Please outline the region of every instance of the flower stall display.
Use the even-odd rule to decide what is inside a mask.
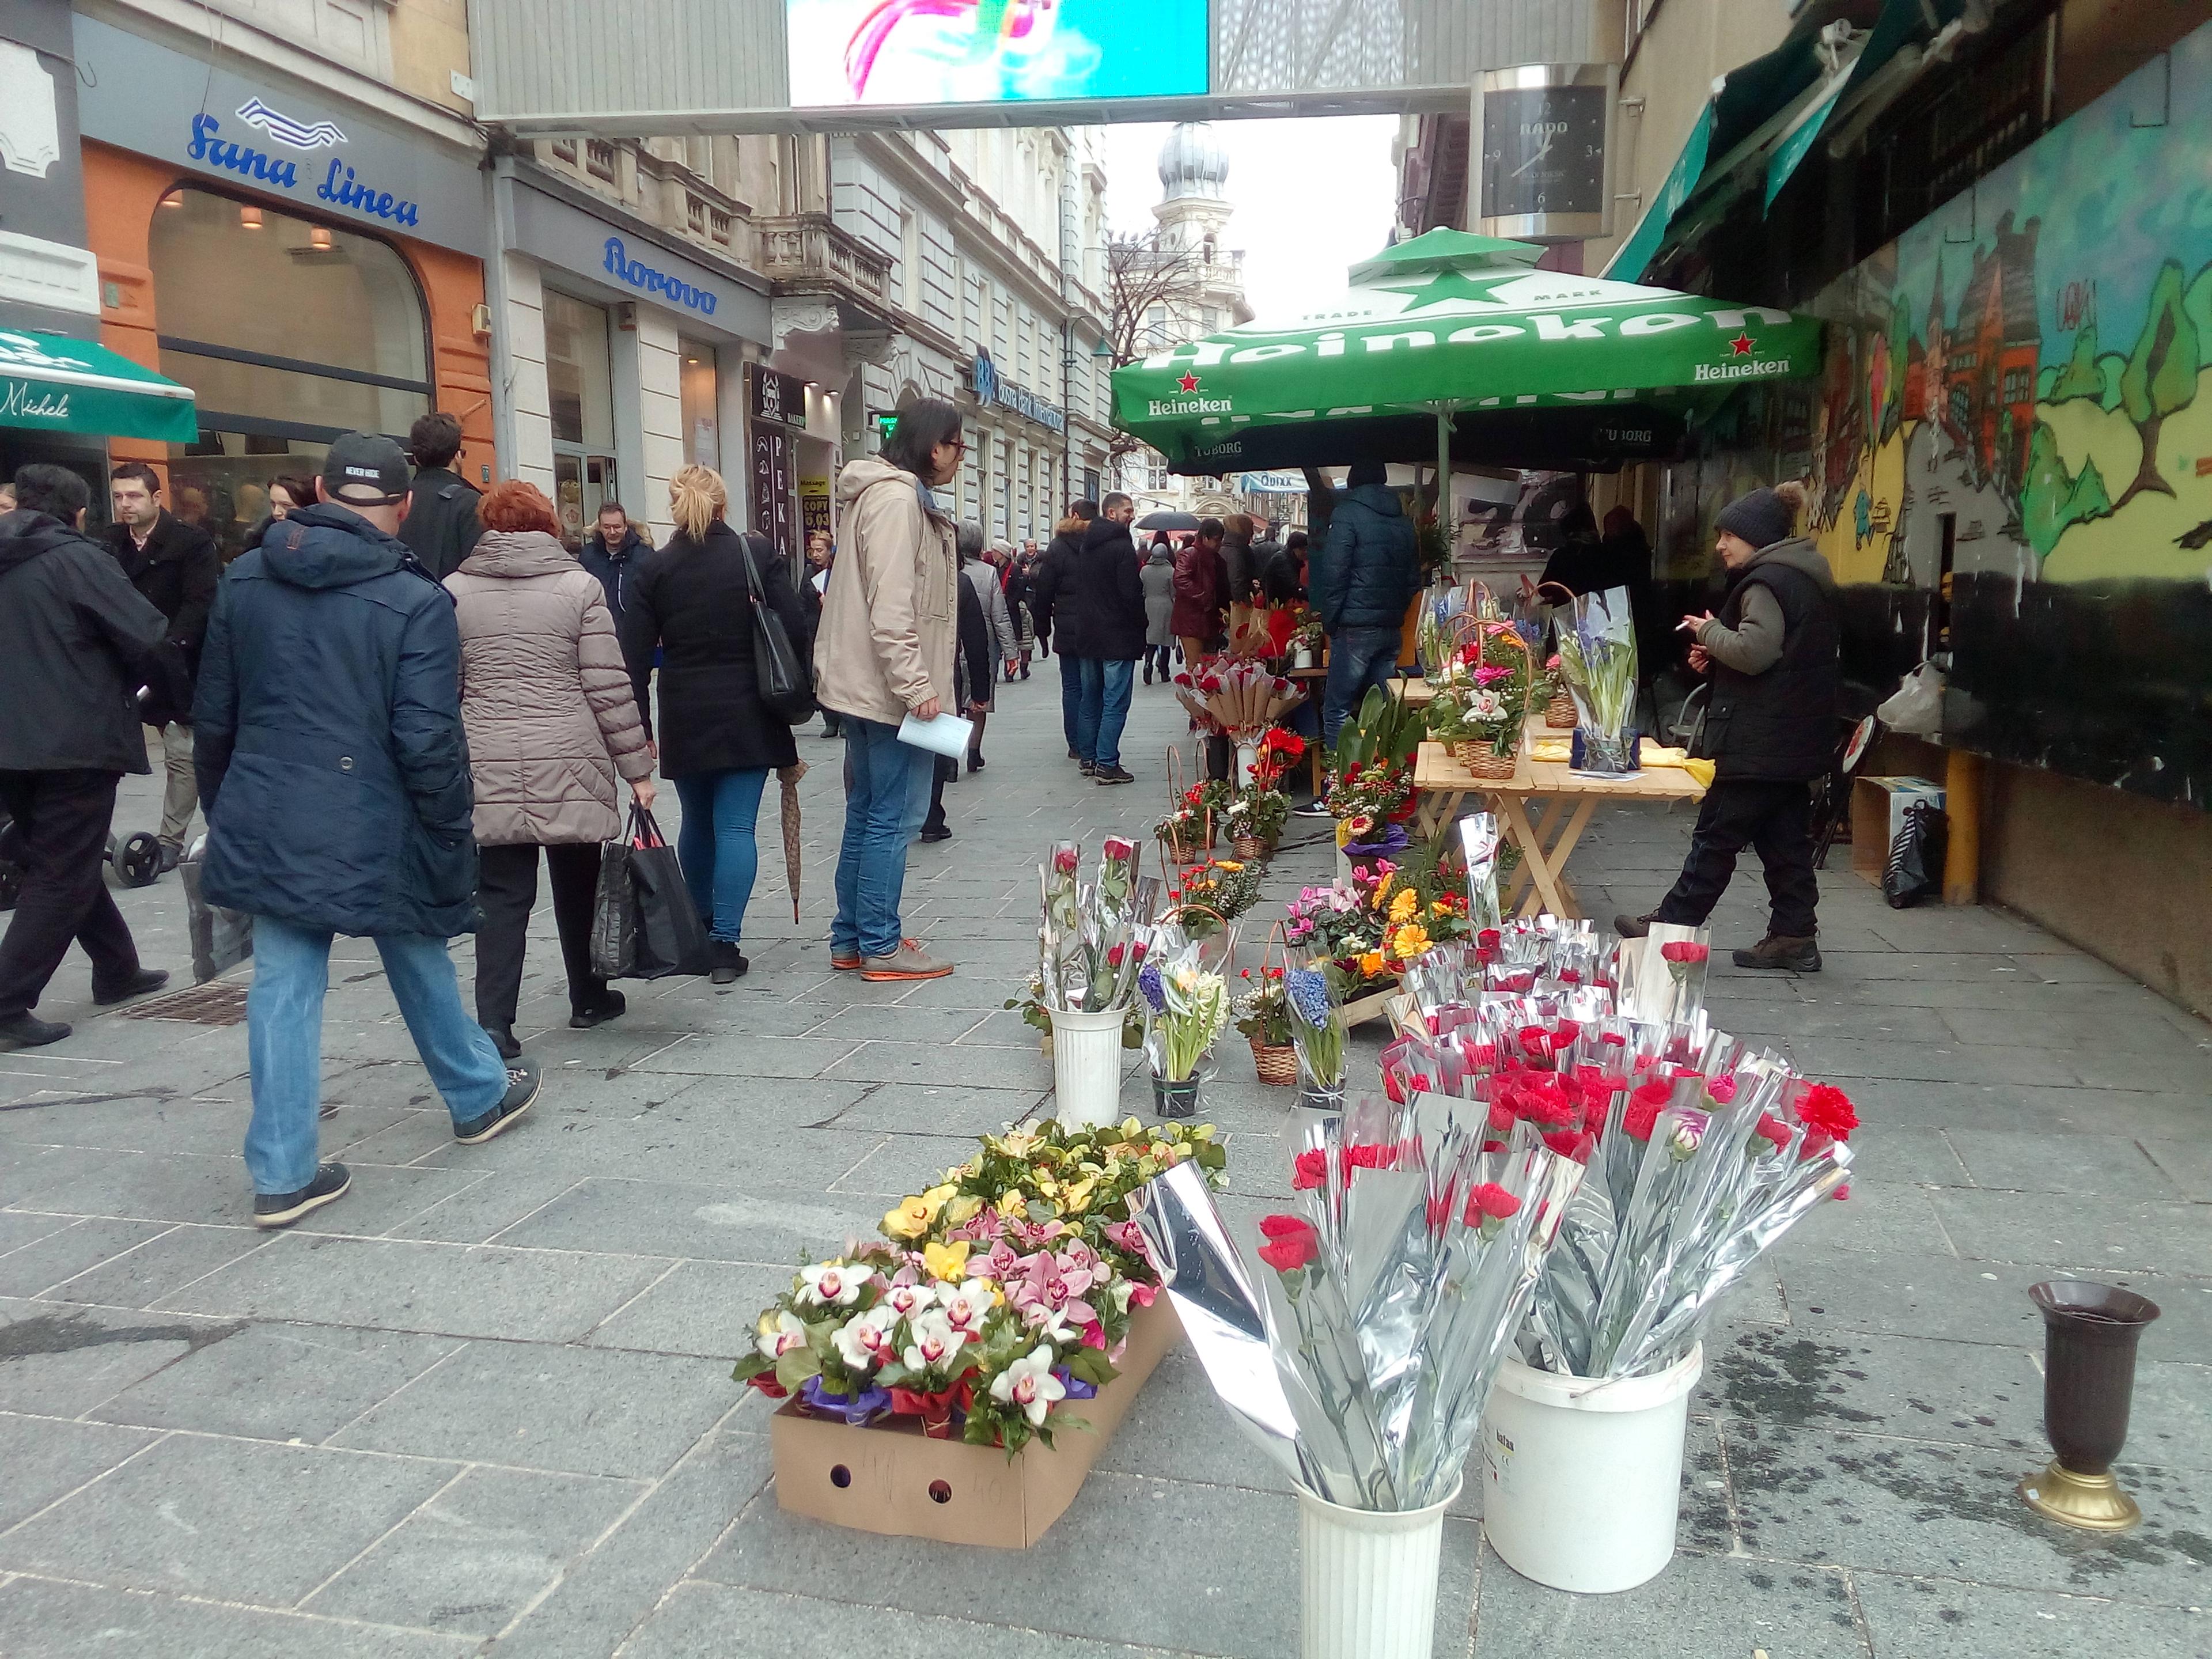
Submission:
[[[1310,1659],[1427,1653],[1431,1649],[1443,1511],[1458,1492],[1492,1377],[1506,1358],[1583,1169],[1520,1125],[1495,1152],[1486,1110],[1435,1096],[1417,1103],[1363,1097],[1307,1127],[1291,1170],[1292,1208],[1261,1218],[1250,1241],[1236,1238],[1201,1182],[1173,1170],[1139,1195],[1136,1219],[1222,1403],[1295,1480],[1301,1510],[1303,1652]]]
[[[1188,1164],[1200,1183],[1219,1184],[1226,1160],[1210,1126],[1146,1126],[1133,1119],[1091,1130],[1052,1122],[983,1138],[978,1153],[926,1191],[901,1200],[882,1219],[883,1241],[849,1242],[836,1257],[806,1263],[756,1322],[754,1349],[736,1364],[735,1378],[783,1404],[772,1423],[780,1501],[787,1509],[866,1529],[1023,1547],[1058,1517],[1176,1331],[1128,1212],[1129,1194],[1164,1170]]]
[[[1248,860],[1265,857],[1279,841],[1291,811],[1289,796],[1280,787],[1288,770],[1306,751],[1305,739],[1279,726],[1267,731],[1251,749],[1241,786],[1233,790],[1222,817],[1238,856]]]
[[[1186,1120],[1195,1117],[1199,1085],[1211,1072],[1212,1048],[1229,1022],[1230,1001],[1225,976],[1205,965],[1194,944],[1158,954],[1140,970],[1138,982],[1150,1010],[1146,1051],[1151,1062],[1157,1115],[1166,1120]],[[1233,939],[1223,959],[1233,954]]]
[[[1403,696],[1371,688],[1361,706],[1340,729],[1334,754],[1330,756],[1329,787],[1323,802],[1338,823],[1337,842],[1349,858],[1405,845],[1406,824],[1417,812],[1413,787],[1413,760],[1426,730],[1426,712],[1407,703]]]
[[[1637,644],[1628,590],[1617,588],[1577,596],[1571,605],[1557,608],[1560,668],[1579,712],[1573,764],[1576,769],[1600,775],[1625,775],[1640,770],[1638,736],[1634,724],[1638,684]]]
[[[1178,698],[1206,732],[1227,737],[1241,747],[1255,745],[1279,717],[1304,701],[1305,693],[1293,682],[1274,673],[1258,659],[1217,656],[1190,665],[1175,678]]]
[[[1170,793],[1170,811],[1155,825],[1155,834],[1170,863],[1189,864],[1213,847],[1217,825],[1225,812],[1232,792],[1225,780],[1207,780]]]
[[[1299,1080],[1299,1063],[1294,1041],[1294,1025],[1283,968],[1263,963],[1256,974],[1249,968],[1240,972],[1243,987],[1233,1005],[1237,1027],[1251,1048],[1257,1076],[1262,1084],[1276,1087],[1291,1087]]]
[[[1039,931],[1040,969],[1036,984],[1052,1026],[1057,1110],[1062,1121],[1103,1124],[1118,1116],[1121,1031],[1136,995],[1136,977],[1150,944],[1152,918],[1158,903],[1158,878],[1139,878],[1140,845],[1127,837],[1106,836],[1095,874],[1088,882],[1080,878],[1082,851],[1076,842],[1056,843],[1041,868],[1042,915]]]
[[[1455,761],[1475,776],[1502,780],[1512,777],[1517,769],[1522,734],[1526,716],[1521,696],[1511,684],[1510,671],[1496,670],[1498,683],[1486,684],[1479,678],[1492,670],[1478,668],[1475,678],[1446,687],[1431,701],[1429,712],[1431,737],[1446,746]]]
[[[1346,999],[1358,1006],[1351,1016],[1354,1024],[1381,1012],[1380,1000],[1393,991],[1407,963],[1417,960],[1437,943],[1458,938],[1465,932],[1468,907],[1462,884],[1446,873],[1438,842],[1410,849],[1403,864],[1380,858],[1355,869],[1350,881],[1304,889],[1287,907],[1285,940],[1294,954],[1329,963]]]

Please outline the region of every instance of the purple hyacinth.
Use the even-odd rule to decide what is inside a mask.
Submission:
[[[1163,976],[1158,964],[1147,963],[1140,970],[1138,976],[1138,984],[1153,1012],[1158,1013],[1165,1012],[1166,1001]]]
[[[1318,969],[1293,968],[1286,970],[1284,976],[1288,999],[1301,1021],[1310,1027],[1319,1028],[1327,1024],[1329,1016],[1329,1002],[1325,974]]]

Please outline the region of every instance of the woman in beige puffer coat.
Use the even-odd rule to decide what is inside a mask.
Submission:
[[[477,1018],[507,1059],[520,1054],[514,1030],[528,921],[536,901],[539,848],[544,848],[568,985],[572,1028],[586,1029],[623,1012],[624,999],[591,971],[590,939],[602,843],[622,833],[616,774],[628,780],[640,807],[652,805],[653,761],[601,584],[559,541],[552,504],[535,487],[513,480],[494,487],[478,506],[486,532],[445,585],[454,599],[461,641],[461,707],[475,796],[473,826],[480,853],[476,988]]]

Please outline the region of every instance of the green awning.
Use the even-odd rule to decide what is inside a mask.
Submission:
[[[1548,433],[1571,454],[1586,455],[1592,428],[1644,428],[1642,410],[1681,408],[1752,380],[1807,378],[1820,372],[1820,323],[1783,311],[1536,267],[1541,247],[1438,229],[1352,267],[1349,292],[1327,307],[1286,323],[1258,322],[1161,351],[1112,375],[1116,423],[1185,469],[1214,472],[1303,463],[1316,445],[1350,456],[1354,446],[1425,417],[1440,446],[1472,447],[1490,424],[1523,456]]]
[[[1608,263],[1603,274],[1614,280],[1636,281],[1648,268],[1676,213],[1686,202],[1703,174],[1715,126],[1717,100],[1709,100],[1698,118],[1684,148],[1650,207]]]
[[[183,443],[197,440],[198,427],[192,392],[99,344],[61,335],[33,331],[0,331],[0,427]]]

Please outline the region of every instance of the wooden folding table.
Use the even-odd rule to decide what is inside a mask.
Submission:
[[[1565,878],[1565,866],[1599,803],[1607,800],[1698,801],[1705,789],[1682,768],[1650,766],[1626,778],[1601,778],[1577,775],[1566,763],[1534,761],[1525,735],[1514,776],[1509,780],[1476,777],[1453,760],[1442,743],[1423,742],[1417,755],[1413,779],[1420,830],[1425,837],[1457,817],[1468,794],[1488,796],[1507,839],[1522,852],[1521,865],[1500,899],[1502,911],[1532,915],[1544,909],[1570,920],[1583,915],[1574,889]]]

